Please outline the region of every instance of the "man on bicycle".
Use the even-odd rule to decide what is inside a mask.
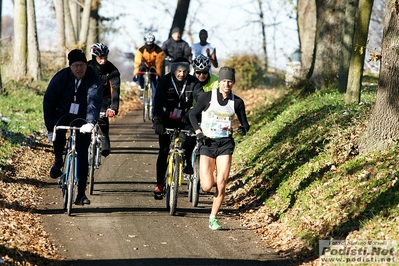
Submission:
[[[160,78],[163,70],[164,58],[164,52],[161,47],[155,44],[155,37],[152,33],[147,33],[144,37],[145,44],[138,48],[135,55],[134,62],[133,80],[138,81],[140,88],[140,97],[142,97],[142,92],[144,88],[144,81],[143,74],[138,74],[139,71],[144,72],[148,71],[157,73]],[[151,79],[152,97],[155,93],[157,79],[157,75],[150,74]]]
[[[107,157],[110,153],[111,149],[110,145],[109,132],[109,117],[112,117],[118,114],[119,107],[120,87],[120,73],[118,69],[108,60],[109,49],[105,44],[101,43],[94,43],[91,47],[90,51],[92,55],[92,59],[88,63],[94,70],[99,76],[101,80],[103,88],[103,101],[101,109],[101,113],[105,113],[105,117],[101,116],[98,120],[99,125],[103,136],[102,141],[102,156]]]
[[[194,74],[200,82],[203,88],[204,92],[210,91],[214,89],[218,88],[219,83],[218,80],[218,76],[217,76],[212,73],[210,73],[211,64],[209,58],[201,54],[200,53],[193,61],[192,65],[194,70]]]
[[[181,32],[179,27],[174,27],[171,32],[171,34],[169,38],[162,44],[162,48],[165,54],[165,57],[168,57],[174,60],[180,57],[187,58],[190,62],[191,60],[191,48],[188,43],[181,38]],[[167,60],[166,64],[167,67],[170,71],[172,62],[168,61]]]
[[[200,159],[200,178],[201,186],[204,191],[210,191],[215,184],[214,173],[216,168],[216,191],[213,199],[213,203],[209,220],[209,227],[213,230],[218,230],[222,229],[216,218],[225,196],[226,184],[228,180],[235,143],[232,136],[233,132],[232,123],[236,114],[241,125],[237,131],[240,135],[246,135],[250,127],[247,120],[244,101],[232,92],[232,88],[235,82],[235,69],[230,67],[221,67],[219,74],[219,88],[205,93],[201,95],[189,115],[190,121],[195,131],[198,141],[205,143],[199,147]],[[201,127],[197,124],[201,115]]]
[[[87,60],[85,55],[80,49],[76,49],[69,52],[68,57],[70,67],[63,69],[57,73],[50,81],[44,96],[43,105],[43,110],[45,123],[48,133],[48,139],[52,142],[54,126],[67,125],[76,126],[81,127],[76,139],[77,160],[78,194],[74,203],[81,205],[90,204],[90,200],[86,197],[85,193],[88,171],[88,149],[91,139],[91,134],[81,134],[84,133],[90,133],[98,119],[103,97],[103,88],[99,77],[92,68],[87,67]],[[57,178],[62,175],[63,157],[64,150],[66,143],[66,130],[58,130],[56,139],[53,143],[55,161],[50,171],[50,178]]]
[[[162,194],[164,189],[164,180],[167,167],[167,160],[170,142],[170,135],[164,134],[164,128],[177,128],[192,129],[188,119],[188,112],[192,107],[194,102],[203,92],[202,86],[196,78],[189,74],[190,62],[185,58],[178,58],[173,61],[171,68],[171,72],[159,79],[156,92],[154,99],[154,109],[153,122],[155,133],[159,135],[159,152],[157,160],[157,183],[154,194]],[[183,172],[192,175],[193,171],[191,160],[191,154],[195,145],[195,137],[186,137],[182,136],[183,146],[185,149],[185,165]]]

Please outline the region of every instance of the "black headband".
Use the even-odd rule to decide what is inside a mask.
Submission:
[[[226,79],[229,80],[233,81],[235,84],[235,75],[233,71],[229,70],[224,70],[219,73],[219,77],[218,80],[219,82]]]

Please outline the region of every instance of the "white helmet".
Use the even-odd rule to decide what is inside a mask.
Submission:
[[[153,34],[149,33],[147,33],[144,37],[144,41],[147,42],[154,42],[155,40],[155,36]]]
[[[202,54],[198,55],[193,61],[193,67],[195,71],[204,70],[209,71],[210,67],[211,69],[211,64],[209,58],[205,56]]]
[[[105,44],[101,43],[96,43],[92,45],[90,49],[90,53],[95,56],[100,57],[107,57],[109,52],[109,50],[107,46]]]

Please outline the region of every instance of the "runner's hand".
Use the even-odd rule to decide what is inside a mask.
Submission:
[[[204,132],[199,132],[201,133],[197,133],[196,136],[197,142],[204,143],[205,139],[206,141],[206,136],[202,133]]]
[[[242,126],[240,126],[237,131],[241,136],[245,136],[247,132],[245,128]]]
[[[94,124],[90,123],[88,123],[84,124],[80,129],[80,132],[83,133],[91,133],[94,127]]]

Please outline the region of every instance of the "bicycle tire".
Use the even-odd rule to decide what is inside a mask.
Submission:
[[[192,202],[192,196],[193,192],[192,194],[193,184],[193,175],[188,175],[188,201],[191,202]]]
[[[151,82],[148,87],[148,119],[151,121],[153,117],[153,112],[152,93]]]
[[[170,208],[170,213],[172,216],[175,215],[176,211],[177,205],[178,192],[179,178],[181,174],[181,159],[180,155],[174,153],[173,158],[173,177],[172,182],[170,186],[170,204],[169,202]]]
[[[94,174],[95,170],[96,158],[97,148],[95,144],[91,143],[89,147],[89,179],[88,177],[89,183],[89,194],[92,195],[93,195],[94,183]]]
[[[67,185],[67,212],[68,216],[70,216],[72,211],[73,198],[74,194],[74,177],[76,172],[75,167],[76,167],[75,162],[75,156],[71,154],[69,162],[70,163],[69,167]]]
[[[199,175],[199,160],[200,156],[198,155],[194,155],[193,168],[194,172],[191,180],[192,184],[192,205],[193,207],[197,207],[199,199],[200,182]]]
[[[148,118],[148,92],[147,85],[145,85],[143,93],[143,121],[146,122]]]
[[[165,176],[165,180],[164,182],[165,186],[164,191],[165,189],[165,198],[166,208],[168,212],[170,209],[170,204],[169,206],[170,200],[170,187],[169,182],[170,168],[168,168],[172,165],[169,162],[170,160],[168,156],[166,171]]]

